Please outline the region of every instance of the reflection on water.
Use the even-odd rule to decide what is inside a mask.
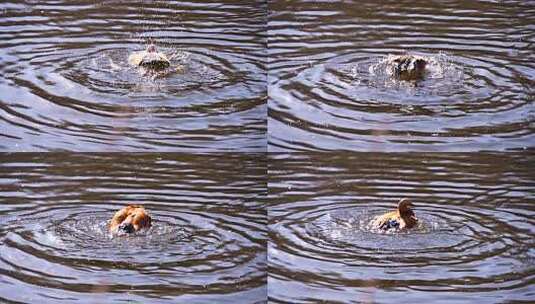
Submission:
[[[0,3],[0,109],[0,148],[4,151],[39,151],[58,150],[91,151],[182,151],[186,150],[205,151],[265,151],[266,141],[265,24],[265,3],[229,2],[207,4],[203,1],[182,3],[165,1],[107,1],[103,4],[66,1],[41,1],[33,5],[21,0]],[[140,73],[139,68],[131,67],[127,61],[130,54],[144,49],[150,39],[166,54],[173,55],[170,68],[163,74]]]
[[[269,151],[306,150],[413,151],[468,151],[522,149],[535,145],[535,137],[532,129],[535,72],[531,15],[535,12],[534,4],[524,1],[511,1],[496,3],[489,1],[457,1],[445,3],[431,1],[366,1],[334,3],[330,1],[277,1],[272,4],[269,25]],[[391,78],[386,65],[388,56],[407,54],[421,55],[430,59],[427,76],[416,85]]]
[[[381,154],[362,154],[275,154],[270,156],[269,167],[269,223],[270,227],[269,260],[269,297],[273,303],[315,303],[322,301],[333,303],[398,303],[401,296],[406,302],[430,302],[435,303],[470,302],[483,298],[485,303],[503,303],[504,299],[511,301],[528,301],[533,298],[534,289],[531,283],[535,267],[533,207],[535,188],[535,176],[532,169],[535,157],[531,154]],[[410,197],[415,205],[414,211],[421,222],[418,227],[407,232],[388,234],[377,233],[369,228],[370,219],[394,208],[401,197]]]
[[[265,199],[266,191],[265,160],[262,154],[232,156],[210,155],[198,156],[166,154],[17,154],[1,154],[0,178],[0,301],[32,303],[99,302],[174,303],[188,301],[195,303],[264,303],[266,296],[266,220]],[[153,226],[147,231],[124,237],[111,237],[106,226],[114,212],[126,204],[143,204],[153,218]]]

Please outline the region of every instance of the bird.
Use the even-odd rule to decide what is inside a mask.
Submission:
[[[170,66],[170,60],[164,52],[159,52],[154,44],[151,44],[147,46],[146,50],[132,53],[129,57],[128,60],[131,65],[144,67],[151,68],[155,70],[159,70],[164,69]]]
[[[404,55],[396,57],[392,60],[393,66],[393,74],[399,79],[408,81],[415,80],[419,80],[423,79],[427,62],[424,57],[413,55]]]
[[[391,211],[377,217],[373,219],[371,224],[373,228],[382,230],[387,231],[392,229],[397,230],[403,230],[412,228],[417,225],[418,221],[411,207],[414,207],[410,199],[406,198],[402,198],[398,203],[397,210]]]
[[[109,231],[113,234],[118,234],[122,233],[130,234],[138,231],[142,229],[151,227],[151,218],[145,208],[139,205],[129,205],[116,212],[110,222],[109,227]]]

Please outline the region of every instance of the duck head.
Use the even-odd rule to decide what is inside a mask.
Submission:
[[[418,58],[414,60],[414,65],[416,70],[419,71],[423,71],[425,68],[427,64],[427,61],[421,58]]]
[[[400,200],[398,204],[398,210],[400,214],[405,214],[412,211],[411,208],[414,207],[413,203],[408,198],[404,198]]]

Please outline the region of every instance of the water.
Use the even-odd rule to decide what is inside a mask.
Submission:
[[[535,290],[533,283],[535,272],[534,221],[535,177],[533,171],[534,155],[529,153],[517,154],[344,154],[330,155],[310,154],[273,154],[269,161],[269,223],[270,239],[268,251],[269,267],[268,292],[271,303],[399,303],[399,299],[413,303],[471,303],[476,302],[495,303],[532,301]],[[416,207],[414,211],[421,222],[416,228],[404,233],[378,233],[368,226],[372,218],[396,207],[397,200],[404,197],[411,198]]]
[[[127,301],[137,303],[175,303],[187,301],[193,303],[264,303],[266,296],[266,217],[265,198],[266,194],[265,159],[263,155],[227,155],[224,162],[218,162],[220,155],[188,156],[177,154],[1,154],[0,176],[0,303],[102,303]],[[107,225],[114,212],[127,204],[142,204],[153,218],[153,226],[147,231],[131,236],[113,237],[108,233]]]
[[[534,168],[535,2],[526,0],[390,1],[240,1],[123,1],[12,0],[0,2],[0,303],[385,303],[532,303],[535,298],[535,179]],[[152,228],[132,235],[110,235],[108,225],[115,211],[129,204],[142,204],[152,217]],[[407,231],[381,231],[371,224],[375,217],[393,209],[404,196],[414,201],[418,225]],[[396,77],[393,61],[403,54],[421,56],[427,63],[423,78],[409,81]],[[169,68],[156,71],[133,65],[128,57],[153,45],[170,60]]]
[[[266,151],[266,118],[265,25],[266,5],[261,2],[227,2],[223,3],[151,1],[107,1],[103,3],[89,3],[66,1],[4,1],[0,5],[0,150],[5,151],[233,151]],[[172,67],[181,67],[183,71],[157,77],[146,75],[128,64],[127,59],[132,52],[143,50],[151,39],[166,55],[179,54],[172,61]]]
[[[269,21],[269,99],[268,138],[270,151],[335,150],[370,151],[484,151],[520,150],[534,145],[535,139],[533,129],[535,65],[533,26],[535,7],[532,1],[451,1],[447,3],[428,1],[366,1],[333,3],[329,1],[281,1],[272,3]],[[430,63],[427,77],[416,84],[392,80],[384,63],[387,57],[406,53],[426,56]]]

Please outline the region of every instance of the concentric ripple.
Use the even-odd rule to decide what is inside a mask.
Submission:
[[[532,297],[535,266],[535,255],[533,238],[535,234],[532,205],[534,199],[535,177],[526,166],[535,159],[527,154],[472,155],[468,154],[420,154],[413,156],[405,154],[349,154],[326,158],[321,154],[279,155],[270,161],[270,232],[269,263],[270,267],[269,294],[273,303],[311,303],[321,301],[340,303],[359,302],[397,303],[399,297],[416,302],[448,303],[454,296],[459,303],[470,302],[482,296],[490,303],[500,303],[505,297],[510,301],[527,301]],[[415,212],[420,221],[419,225],[410,231],[395,233],[379,233],[370,227],[371,219],[395,208],[398,198],[410,197],[415,205]]]
[[[83,154],[10,155],[4,154],[0,172],[0,198],[3,202],[0,214],[0,301],[60,303],[67,300],[72,303],[97,301],[110,302],[129,301],[159,303],[175,303],[187,300],[197,303],[256,303],[266,301],[266,215],[262,197],[265,193],[265,163],[260,155],[228,156],[226,163],[215,164],[219,156],[194,156],[166,154],[165,156],[110,154],[92,156]],[[108,224],[115,211],[128,204],[143,204],[153,219],[151,228],[129,236],[113,236],[108,231]]]
[[[412,3],[408,5],[370,1],[360,1],[356,9],[354,3],[344,3],[292,1],[273,6],[274,13],[269,26],[270,75],[269,84],[269,151],[307,150],[410,151],[450,151],[521,150],[535,145],[533,129],[533,87],[535,76],[534,57],[530,47],[532,35],[527,11],[533,12],[534,7],[523,1],[511,1],[501,5],[494,5],[486,1],[479,1],[473,6],[465,2],[450,3],[440,8],[429,2]],[[412,53],[428,59],[427,74],[423,80],[416,82],[398,81],[392,77],[388,63],[393,56]]]
[[[265,18],[264,6],[253,3],[207,5],[203,3],[173,3],[166,1],[135,1],[131,3],[108,1],[104,7],[96,3],[90,5],[61,1],[37,5],[6,3],[0,4],[0,23],[2,27],[0,49],[0,124],[3,131],[0,146],[4,151],[47,151],[51,150],[88,151],[185,151],[261,151],[265,151],[266,103],[264,28],[259,21]],[[148,42],[154,42],[160,51],[172,58],[170,68],[161,73],[150,73],[129,65],[127,59],[132,52],[144,50]]]

